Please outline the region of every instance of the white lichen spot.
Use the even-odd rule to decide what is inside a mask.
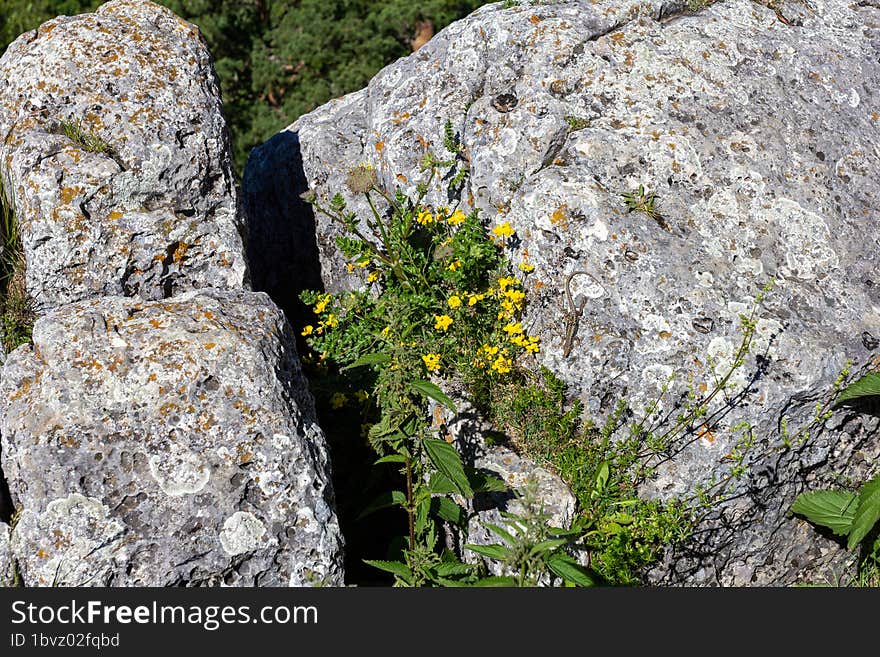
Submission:
[[[262,539],[266,532],[265,526],[261,520],[249,512],[238,511],[227,519],[219,535],[219,539],[224,552],[230,556],[234,556],[257,549],[263,543]]]
[[[149,466],[151,474],[163,491],[170,496],[179,496],[196,493],[203,489],[210,478],[210,470],[207,464],[197,455],[178,445],[172,444],[164,453],[153,455],[149,457]]]
[[[648,389],[655,388],[658,392],[663,390],[664,386],[669,385],[673,375],[674,371],[672,367],[668,365],[658,363],[647,366],[642,373],[643,388]]]
[[[714,283],[714,278],[710,272],[696,272],[695,277],[697,284],[705,288],[711,288]]]
[[[828,245],[831,237],[829,228],[821,216],[805,209],[793,200],[780,197],[766,213],[767,220],[776,226],[781,238],[781,248],[784,252],[784,265],[779,268],[783,276],[810,280],[839,266],[839,257]]]

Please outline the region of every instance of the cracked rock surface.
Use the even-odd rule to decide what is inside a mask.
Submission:
[[[794,430],[809,423],[849,358],[858,370],[875,366],[880,335],[880,229],[876,172],[880,170],[880,10],[875,4],[828,0],[782,3],[777,12],[750,0],[726,0],[692,15],[681,3],[597,1],[485,6],[441,32],[418,52],[383,69],[366,88],[327,104],[297,121],[251,154],[244,182],[252,248],[301,249],[286,273],[269,262],[253,270],[255,285],[273,295],[309,261],[330,292],[359,286],[333,242],[339,229],[301,204],[297,196],[310,187],[324,203],[341,192],[353,211],[367,210],[344,186],[347,171],[362,162],[375,166],[384,186],[412,191],[421,179],[418,164],[428,147],[443,157],[443,124],[449,119],[464,149],[471,174],[459,195],[449,193],[446,179],[434,185],[427,198],[431,204],[479,208],[491,226],[507,221],[517,232],[511,259],[536,266],[524,281],[531,302],[523,325],[543,339],[539,360],[563,378],[599,423],[624,398],[639,419],[673,376],[659,405],[660,414],[678,414],[690,388],[704,394],[730,369],[740,337],[740,319],[768,280],[775,284],[757,315],[753,352],[710,407],[709,423],[684,436],[645,494],[663,496],[685,494],[730,472],[729,455],[746,430],[755,438],[750,473],[736,484],[735,499],[713,512],[686,550],[670,555],[651,575],[653,581],[676,584],[759,585],[836,581],[853,560],[841,547],[787,512],[796,494],[810,488],[839,485],[841,475],[858,482],[876,473],[880,447],[876,418],[843,408],[812,428],[809,440],[783,450],[782,424]],[[629,211],[621,196],[640,187],[657,194],[658,217]],[[570,343],[565,340],[574,305],[585,307]]]

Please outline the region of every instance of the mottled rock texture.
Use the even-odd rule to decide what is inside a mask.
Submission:
[[[241,226],[225,121],[222,116],[219,85],[199,30],[158,5],[142,0],[118,0],[105,4],[93,14],[57,18],[18,38],[0,59],[0,160],[19,223],[27,264],[27,290],[41,310],[72,301],[106,295],[139,296],[146,299],[162,299],[184,290],[207,287],[240,287],[247,275],[240,234]],[[107,147],[87,146],[65,134],[64,123],[78,125],[85,139],[98,138]]]
[[[17,39],[0,62],[0,169],[19,221],[27,262],[27,287],[38,307],[32,343],[8,354],[0,378],[0,464],[19,517],[10,539],[12,552],[26,586],[302,585],[343,583],[342,541],[335,513],[328,455],[285,316],[266,294],[249,290],[238,201],[217,84],[210,57],[195,28],[146,0],[115,0],[89,15],[58,18]],[[61,121],[79,121],[88,134],[77,143],[64,133]],[[91,153],[83,144],[100,137],[108,151]]]
[[[12,539],[25,581],[33,585],[65,584],[135,585],[216,584],[281,585],[339,581],[338,536],[323,438],[300,370],[290,328],[280,310],[261,292],[204,290],[157,302],[111,297],[65,305],[36,321],[33,347],[20,348],[8,356],[1,389],[4,470],[14,499],[23,510]]]
[[[490,4],[443,31],[416,53],[387,67],[365,88],[306,115],[253,153],[244,177],[252,248],[299,249],[299,258],[266,262],[252,270],[256,287],[274,293],[304,270],[319,274],[329,291],[354,285],[335,246],[336,227],[307,213],[296,196],[310,186],[324,201],[344,189],[345,174],[362,161],[375,165],[385,185],[413,190],[420,177],[418,162],[428,146],[443,154],[442,125],[449,119],[464,147],[471,174],[459,198],[450,197],[444,180],[430,191],[430,202],[480,208],[490,225],[508,221],[517,231],[512,258],[536,266],[524,281],[532,301],[525,324],[544,341],[540,361],[567,381],[595,419],[607,416],[618,399],[627,399],[638,417],[674,374],[660,409],[673,414],[691,382],[698,395],[728,370],[740,338],[740,318],[769,279],[775,286],[759,312],[753,353],[732,379],[735,387],[715,397],[709,423],[661,466],[650,494],[684,493],[730,470],[724,459],[742,434],[741,420],[752,424],[757,454],[780,444],[783,417],[792,429],[807,423],[848,359],[860,366],[876,358],[880,328],[878,185],[880,166],[880,10],[875,3],[823,0],[807,3],[782,2],[775,11],[750,0],[726,0],[692,15],[680,3],[600,1],[520,4],[512,9]],[[856,482],[876,472],[880,447],[875,418],[842,408],[803,444],[758,460],[737,489],[738,497],[707,520],[693,543],[651,574],[659,582],[738,585],[836,580],[851,557],[786,510],[798,492],[848,477]],[[629,211],[621,196],[641,186],[658,196],[659,219]],[[585,303],[572,342],[564,343],[573,308]],[[314,243],[297,239],[315,224]]]
[[[0,522],[0,587],[7,587],[12,586],[15,582],[14,565],[10,543],[10,528],[7,524]]]

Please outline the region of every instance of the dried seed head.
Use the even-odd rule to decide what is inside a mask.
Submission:
[[[368,164],[360,164],[349,172],[346,182],[347,187],[354,193],[364,193],[377,186],[378,180],[375,168]]]

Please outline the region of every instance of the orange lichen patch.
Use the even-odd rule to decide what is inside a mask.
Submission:
[[[122,357],[118,355],[114,355],[107,367],[110,372],[116,372],[120,365],[122,365],[123,361]]]
[[[120,211],[112,211],[108,216],[108,220],[111,221],[117,221],[123,217],[123,213]]]
[[[383,151],[385,147],[385,145],[383,141],[377,141],[375,145],[375,149],[379,152]]]
[[[545,283],[541,281],[536,281],[534,285],[534,288],[536,292],[541,290],[545,285]]]
[[[619,42],[623,40],[625,37],[623,32],[618,32],[614,34],[612,34],[610,38],[615,42]]]
[[[157,380],[157,376],[155,372],[151,372],[146,379],[150,382],[154,382]]]
[[[877,122],[879,119],[880,121],[880,113],[879,115],[876,111],[872,113],[871,117],[874,122]]]
[[[172,402],[166,402],[159,407],[159,414],[164,417],[178,410],[179,410],[180,406]]]
[[[178,264],[183,261],[187,250],[190,246],[184,242],[179,242],[177,246],[172,255],[172,259],[174,263]]]
[[[393,117],[392,121],[395,125],[399,125],[406,119],[410,118],[410,113],[408,112],[398,113],[396,110],[393,114],[394,118]]]
[[[154,318],[149,320],[149,324],[155,328],[160,329],[165,328],[165,327],[161,322],[161,321]]]
[[[41,559],[47,559],[51,556],[41,548],[37,551],[37,557]]]
[[[26,394],[34,382],[31,378],[26,378],[21,381],[18,388],[15,392],[10,395],[9,399],[14,401]]]
[[[444,424],[444,414],[441,406],[435,406],[433,413],[433,426],[438,427]]]
[[[398,181],[402,182],[403,183],[407,183],[408,181],[408,177],[401,173],[398,173],[396,177]]]
[[[672,337],[672,333],[664,330],[664,331],[659,332],[658,336],[662,339],[668,339]]]
[[[715,436],[709,429],[705,424],[698,430],[697,434],[698,438],[706,441],[711,445],[715,440]]]
[[[208,343],[207,342],[204,346],[205,349],[210,350],[216,347],[217,346],[216,343],[212,342]]]
[[[70,204],[75,197],[83,191],[82,187],[77,186],[75,187],[67,187],[62,189],[60,193],[60,199],[63,204]]]
[[[568,230],[568,208],[567,204],[563,203],[552,214],[550,218],[551,225],[557,226],[564,230]]]
[[[543,20],[541,18],[535,15],[531,15],[529,19],[531,23],[535,24],[539,24]]]

